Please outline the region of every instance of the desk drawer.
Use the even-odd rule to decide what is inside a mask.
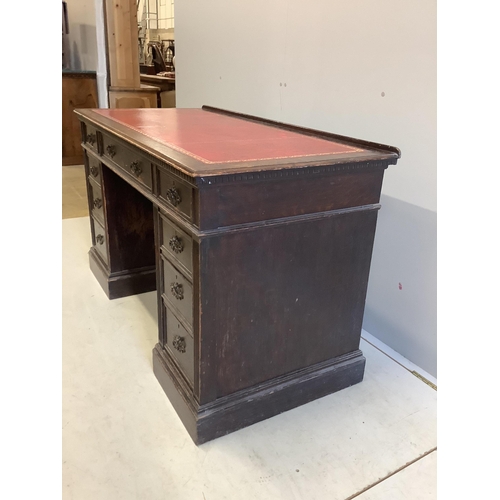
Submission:
[[[106,264],[108,264],[108,255],[107,246],[106,233],[103,226],[99,222],[96,218],[90,218],[94,228],[94,239],[93,243],[95,248]]]
[[[186,278],[168,261],[162,257],[163,290],[164,295],[173,308],[181,315],[190,326],[193,322],[193,289],[192,285],[187,278]]]
[[[192,212],[193,188],[188,184],[186,184],[167,173],[162,170],[158,169],[158,197],[163,201],[167,202],[168,206],[175,211],[185,215],[190,221],[192,218]]]
[[[96,182],[100,185],[101,185],[101,166],[100,161],[96,159],[91,155],[86,155],[88,156],[89,174],[89,178],[93,179]]]
[[[90,123],[85,123],[85,130],[84,143],[94,151],[98,154],[98,137],[96,128],[89,124]]]
[[[104,224],[103,199],[102,192],[100,185],[96,183],[93,179],[89,178],[90,206],[91,211],[93,216],[102,224]]]
[[[120,141],[110,136],[103,134],[103,154],[104,158],[110,160],[151,191],[152,189],[152,183],[151,162],[144,157],[126,146]]]
[[[193,244],[192,239],[190,236],[167,219],[160,215],[162,226],[162,251],[172,260],[180,264],[180,267],[184,269],[192,276],[192,271],[193,267],[192,260],[192,248]]]
[[[194,341],[190,332],[188,332],[169,307],[164,304],[164,313],[166,317],[165,321],[166,327],[165,345],[172,356],[176,360],[178,365],[189,381],[190,381],[192,386],[194,382]]]

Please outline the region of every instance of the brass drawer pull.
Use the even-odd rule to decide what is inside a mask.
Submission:
[[[175,282],[176,283],[171,283],[171,285],[170,289],[172,294],[176,299],[181,300],[184,298],[184,294],[183,285],[179,283]]]
[[[178,351],[182,353],[186,353],[186,343],[185,338],[178,335],[177,334],[174,338],[172,343],[174,348]]]
[[[167,189],[166,196],[167,200],[174,206],[178,206],[181,202],[182,201],[179,190],[174,187]]]
[[[99,233],[96,237],[96,242],[101,245],[104,243],[104,236],[100,234]]]
[[[92,145],[94,145],[96,141],[96,134],[92,133],[91,133],[87,135],[87,142]]]
[[[90,173],[95,177],[99,176],[98,175],[98,168],[95,166],[91,166],[90,169]]]
[[[116,147],[113,145],[108,145],[106,148],[106,150],[109,156],[112,158],[115,156],[116,152]]]
[[[135,175],[138,177],[142,172],[142,170],[139,165],[139,162],[137,161],[133,161],[130,165],[130,169],[133,173]]]
[[[94,208],[99,209],[101,208],[103,204],[101,199],[100,198],[96,198],[93,203]]]
[[[184,247],[184,245],[182,239],[177,236],[173,236],[169,241],[169,245],[171,249],[174,253],[179,254],[183,251]]]

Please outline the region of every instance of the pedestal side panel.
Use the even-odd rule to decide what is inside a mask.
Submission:
[[[215,356],[210,358],[211,367],[203,366],[204,357],[202,352],[202,370],[216,378],[217,397],[221,397],[270,379],[357,350],[359,343],[377,215],[375,208],[310,220],[224,233],[205,239],[201,245],[201,321],[202,349],[204,340],[215,339]]]

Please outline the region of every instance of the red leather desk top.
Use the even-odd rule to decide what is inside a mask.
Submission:
[[[98,114],[128,127],[147,137],[198,160],[206,164],[244,162],[292,158],[313,157],[341,154],[358,153],[366,150],[337,142],[279,128],[275,126],[255,122],[199,109],[169,108],[167,109],[99,109],[93,110]]]

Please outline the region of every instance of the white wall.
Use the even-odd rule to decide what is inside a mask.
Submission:
[[[176,4],[176,81],[178,107],[197,107],[206,104],[309,127],[393,145],[402,149],[402,160],[386,171],[365,314],[364,328],[431,374],[436,376],[436,5],[434,0],[335,0],[312,0],[305,2],[294,0],[259,0],[240,2],[193,0]]]
[[[105,25],[104,4],[104,0],[94,0],[95,4],[96,35],[97,53],[96,75],[98,95],[98,102],[99,108],[109,108],[108,91],[108,78],[107,59],[106,38]]]

